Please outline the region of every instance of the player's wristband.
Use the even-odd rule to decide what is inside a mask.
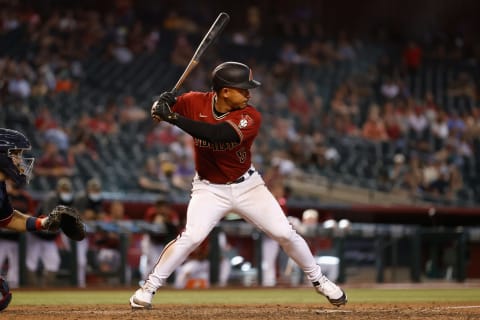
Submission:
[[[26,227],[27,231],[37,231],[42,229],[41,220],[41,219],[34,217],[28,217],[26,223]]]

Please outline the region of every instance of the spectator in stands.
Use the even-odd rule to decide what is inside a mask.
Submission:
[[[364,124],[362,128],[362,136],[366,139],[374,141],[384,141],[388,139],[388,136],[383,119],[379,115],[379,107],[373,104],[370,108],[368,118]]]
[[[293,84],[290,90],[289,95],[289,109],[294,116],[299,119],[302,126],[307,125],[310,119],[311,115],[311,108],[310,103],[307,99],[305,91],[301,85],[297,84]]]
[[[58,127],[58,122],[52,114],[49,107],[46,105],[41,105],[38,110],[36,110],[35,124],[35,128],[40,131],[43,132],[49,129],[56,128]]]
[[[183,156],[176,157],[176,162],[174,171],[172,174],[171,180],[174,187],[181,191],[186,191],[190,190],[192,181],[195,174],[195,169],[191,166],[192,162],[190,158],[186,155],[181,155]]]
[[[13,96],[20,98],[25,99],[29,97],[31,93],[31,86],[24,75],[19,72],[15,73],[15,77],[8,82],[8,93],[12,95]]]
[[[417,153],[410,153],[408,164],[408,169],[405,176],[405,182],[410,195],[417,195],[420,189],[423,177],[423,164],[420,158]]]
[[[139,173],[138,178],[138,186],[144,190],[151,192],[166,194],[170,192],[171,190],[169,181],[159,166],[159,164],[157,161],[157,157],[151,156],[147,157],[143,168]]]
[[[433,136],[434,142],[434,149],[437,150],[441,148],[444,144],[445,140],[449,137],[448,116],[446,112],[444,111],[440,111],[434,122],[431,125],[431,131]]]
[[[146,49],[148,53],[152,54],[156,51],[161,38],[161,33],[158,27],[154,25],[150,31],[149,30],[144,40],[144,44]]]
[[[471,114],[467,115],[466,119],[465,120],[466,127],[465,131],[465,135],[467,139],[478,139],[480,136],[480,107],[473,107],[472,110]]]
[[[440,111],[440,107],[438,105],[435,101],[435,99],[434,94],[430,91],[425,92],[425,97],[423,102],[425,113],[426,116],[429,122],[429,123],[433,123],[436,119],[439,111]]]
[[[70,93],[74,92],[77,88],[78,84],[72,78],[68,69],[64,68],[58,72],[55,89],[55,93],[59,93],[61,92],[66,93]]]
[[[118,112],[117,108],[113,109],[107,105],[107,109],[103,110],[98,110],[94,116],[90,118],[89,125],[90,129],[93,133],[101,136],[116,135],[119,130],[118,123],[116,119]]]
[[[170,56],[170,60],[173,65],[183,68],[187,66],[194,53],[193,48],[189,41],[187,36],[184,34],[179,34],[176,39],[174,45],[173,49]]]
[[[68,154],[70,146],[69,136],[63,127],[60,126],[56,128],[49,128],[43,132],[43,140],[46,142],[51,142],[56,145],[59,152],[67,161],[70,165],[74,164],[69,162]]]
[[[386,102],[383,107],[382,118],[384,119],[385,127],[386,132],[388,136],[388,139],[392,141],[396,141],[403,138],[404,134],[396,116],[395,115],[395,106],[393,102]]]
[[[130,27],[127,33],[126,38],[127,45],[130,50],[135,57],[144,52],[145,47],[145,43],[144,38],[145,38],[144,27],[142,20],[134,20],[130,25]]]
[[[356,52],[353,45],[352,44],[349,39],[347,33],[343,31],[344,32],[340,32],[339,38],[337,44],[337,49],[338,59],[341,61],[351,61],[356,59]]]
[[[20,233],[12,231],[0,230],[0,270],[7,260],[8,260],[6,272],[6,278],[11,288],[17,288],[20,283],[19,247]],[[10,180],[6,180],[7,191],[12,207],[28,215],[33,215],[35,208],[33,198],[27,190],[18,186]]]
[[[92,159],[97,160],[99,156],[97,150],[97,144],[94,135],[89,128],[90,118],[86,112],[84,112],[71,128],[69,134],[71,144],[68,155],[69,159],[68,163],[75,163],[75,157],[80,156],[86,155]]]
[[[128,47],[124,41],[116,41],[118,42],[113,42],[107,43],[107,49],[105,58],[107,61],[113,59],[118,62],[122,64],[127,64],[131,62],[134,58],[134,56],[132,52]]]
[[[191,33],[195,33],[198,29],[198,27],[194,21],[187,16],[183,16],[179,14],[177,10],[173,9],[167,13],[167,16],[163,22],[163,26],[166,30],[184,33],[190,34]]]
[[[73,172],[73,168],[69,165],[66,158],[60,153],[56,144],[52,142],[48,141],[43,144],[43,152],[35,166],[34,171],[37,176],[42,176],[46,177],[51,185],[55,184],[58,178],[72,176]]]
[[[447,121],[448,128],[450,137],[454,137],[457,139],[463,134],[466,129],[466,125],[464,121],[460,115],[457,111],[452,111]]]
[[[92,178],[87,181],[85,190],[77,194],[74,200],[74,206],[79,212],[83,220],[87,222],[92,222],[104,220],[106,215],[104,205],[104,201],[102,193],[102,189],[100,180],[96,178]],[[77,277],[78,281],[77,285],[80,287],[86,287],[86,274],[88,265],[95,265],[97,261],[88,261],[89,252],[93,253],[95,250],[90,247],[90,237],[87,237],[83,240],[76,243],[77,247]]]
[[[381,84],[380,89],[381,94],[385,102],[386,101],[391,101],[397,99],[400,94],[400,88],[397,81],[395,79],[391,78],[386,78],[384,82]]]
[[[422,59],[423,51],[420,47],[414,40],[410,40],[402,53],[403,64],[407,71],[410,76],[415,76],[421,65]]]
[[[210,287],[210,261],[208,260],[209,250],[209,239],[207,238],[192,252],[182,265],[179,266],[175,271],[174,287],[177,289],[205,289]]]
[[[399,190],[405,187],[405,181],[408,170],[408,168],[405,162],[405,155],[398,153],[393,158],[393,165],[387,169],[387,174],[385,184],[385,190],[394,192]]]
[[[178,137],[181,133],[181,130],[173,128],[173,126],[164,125],[163,126],[161,122],[159,125],[155,126],[146,134],[145,143],[146,147],[151,150],[154,149],[162,149],[166,146],[176,141]]]
[[[305,60],[298,51],[296,44],[288,41],[283,43],[279,56],[280,61],[284,63],[288,66],[299,64],[306,62]]]
[[[462,97],[471,99],[475,101],[477,97],[477,88],[475,83],[470,74],[466,72],[459,72],[456,79],[449,84],[447,93],[451,97]]]
[[[102,193],[102,188],[100,180],[97,178],[90,178],[87,182],[85,190],[76,196],[74,206],[80,213],[83,219],[87,221],[103,220],[106,214],[104,208],[104,201]]]
[[[104,222],[99,224],[99,231],[94,235],[94,239],[96,250],[96,255],[98,262],[99,271],[104,272],[115,272],[119,271],[122,261],[120,251],[120,226],[118,223],[125,219],[125,210],[123,202],[116,200],[111,202],[108,212],[100,219],[97,221]],[[127,270],[126,276],[128,276],[129,271]]]
[[[429,122],[425,114],[423,107],[416,105],[414,101],[410,99],[408,114],[408,120],[410,131],[410,138],[416,141],[425,139],[427,131],[429,128]]]
[[[144,109],[139,107],[136,103],[134,96],[128,95],[123,98],[123,104],[120,108],[120,115],[119,120],[121,125],[132,123],[136,123],[146,119],[147,117],[147,113]]]
[[[28,273],[29,284],[34,286],[39,278],[41,286],[50,286],[55,285],[56,275],[59,270],[61,261],[57,242],[60,238],[58,232],[54,233],[45,231],[41,231],[27,234],[26,266]],[[57,181],[56,189],[48,194],[46,198],[40,203],[35,213],[35,217],[47,215],[58,205],[72,206],[74,198],[74,191],[70,178],[62,178]],[[37,278],[39,267],[39,262],[41,262],[43,267],[43,273]]]

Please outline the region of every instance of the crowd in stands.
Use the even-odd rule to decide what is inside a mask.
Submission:
[[[467,205],[479,198],[480,112],[478,98],[478,53],[464,42],[447,41],[436,43],[423,43],[416,41],[393,42],[388,39],[354,36],[345,32],[326,34],[318,23],[308,20],[278,19],[278,34],[262,35],[260,22],[268,14],[253,5],[240,12],[246,22],[243,30],[225,31],[225,44],[216,44],[184,85],[183,90],[209,90],[209,69],[221,60],[241,60],[250,65],[263,86],[252,94],[251,103],[261,111],[264,120],[257,147],[256,167],[266,175],[276,171],[285,180],[305,174],[318,174],[361,186],[389,192],[406,192],[412,196],[447,203],[463,200]],[[35,171],[38,181],[30,187],[35,191],[51,191],[60,177],[71,177],[77,189],[93,176],[100,176],[107,191],[171,193],[180,200],[188,194],[190,180],[194,173],[190,139],[179,129],[164,123],[155,126],[149,117],[150,100],[161,86],[172,87],[179,73],[188,62],[198,41],[203,35],[202,21],[173,9],[163,15],[163,20],[145,21],[136,16],[133,7],[128,10],[97,11],[86,9],[53,9],[46,14],[20,5],[7,8],[0,19],[0,89],[1,125],[24,131],[34,143],[37,159]],[[141,70],[143,60],[152,58],[161,70]],[[147,73],[152,75],[138,84],[133,80],[136,73]],[[127,76],[120,70],[136,63],[139,68]],[[160,78],[166,82],[155,83]]]
[[[246,23],[240,28],[226,29],[223,41],[216,43],[184,84],[183,90],[209,90],[209,71],[221,60],[240,60],[252,66],[256,78],[262,82],[262,89],[252,91],[251,103],[262,112],[263,123],[256,147],[255,165],[269,186],[288,185],[289,180],[314,175],[325,176],[332,180],[385,192],[407,194],[410,199],[421,199],[444,204],[477,205],[480,198],[480,163],[479,44],[448,38],[441,42],[397,41],[378,37],[356,37],[345,32],[328,34],[314,20],[277,17],[276,33],[263,34],[261,23],[270,17],[257,6],[248,6],[239,14]],[[165,199],[183,201],[188,195],[194,171],[190,137],[177,128],[166,123],[154,124],[148,115],[153,96],[172,87],[191,56],[209,21],[171,9],[160,18],[143,20],[132,10],[99,11],[80,8],[51,9],[46,13],[29,6],[18,5],[3,9],[0,18],[0,125],[24,132],[33,143],[32,153],[36,156],[35,176],[28,188],[39,202],[37,209],[23,191],[11,191],[28,213],[39,215],[49,211],[48,202],[72,204],[80,210],[87,223],[95,221],[99,232],[79,246],[77,286],[85,287],[87,271],[117,272],[120,266],[118,231],[108,223],[130,219],[120,200],[107,206],[103,203],[105,192],[140,192],[163,196],[145,212],[145,222],[169,224],[169,237],[155,235],[155,227],[141,239],[144,273],[182,224]],[[28,260],[29,281],[47,280],[62,267],[55,250],[68,251],[68,241],[62,241],[58,235],[35,235],[43,241],[28,241],[45,247],[30,250]],[[18,235],[0,234],[2,248],[18,244]],[[38,261],[47,250],[51,255],[44,263],[46,274],[39,277]],[[19,277],[9,280],[14,287],[19,285]],[[18,252],[18,246],[7,252]]]

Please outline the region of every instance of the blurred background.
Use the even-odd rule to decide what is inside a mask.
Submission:
[[[248,64],[263,87],[251,91],[251,102],[263,114],[263,126],[256,142],[254,164],[282,204],[293,225],[307,238],[322,267],[339,283],[375,282],[474,281],[480,277],[480,114],[479,93],[480,25],[477,21],[478,1],[378,1],[249,1],[245,2],[117,0],[47,1],[0,0],[0,125],[24,132],[33,144],[32,153],[36,157],[33,181],[23,190],[9,186],[14,207],[34,215],[47,215],[52,204],[70,204],[80,210],[88,225],[89,240],[74,244],[58,234],[21,235],[5,231],[0,232],[0,268],[12,286],[56,286],[135,285],[142,280],[163,247],[182,229],[194,170],[190,138],[176,127],[151,121],[149,112],[154,96],[173,87],[206,31],[221,10],[230,13],[231,21],[218,41],[210,47],[181,90],[210,90],[210,71],[222,61],[235,60]],[[301,285],[305,282],[297,267],[278,249],[271,250],[268,239],[231,213],[169,281],[176,288],[241,285]]]

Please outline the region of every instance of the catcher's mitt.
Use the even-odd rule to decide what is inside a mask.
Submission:
[[[70,238],[77,241],[80,241],[84,239],[86,234],[85,225],[79,215],[77,211],[73,208],[67,206],[57,205],[52,211],[47,218],[44,227],[46,230],[54,232],[60,229]]]

